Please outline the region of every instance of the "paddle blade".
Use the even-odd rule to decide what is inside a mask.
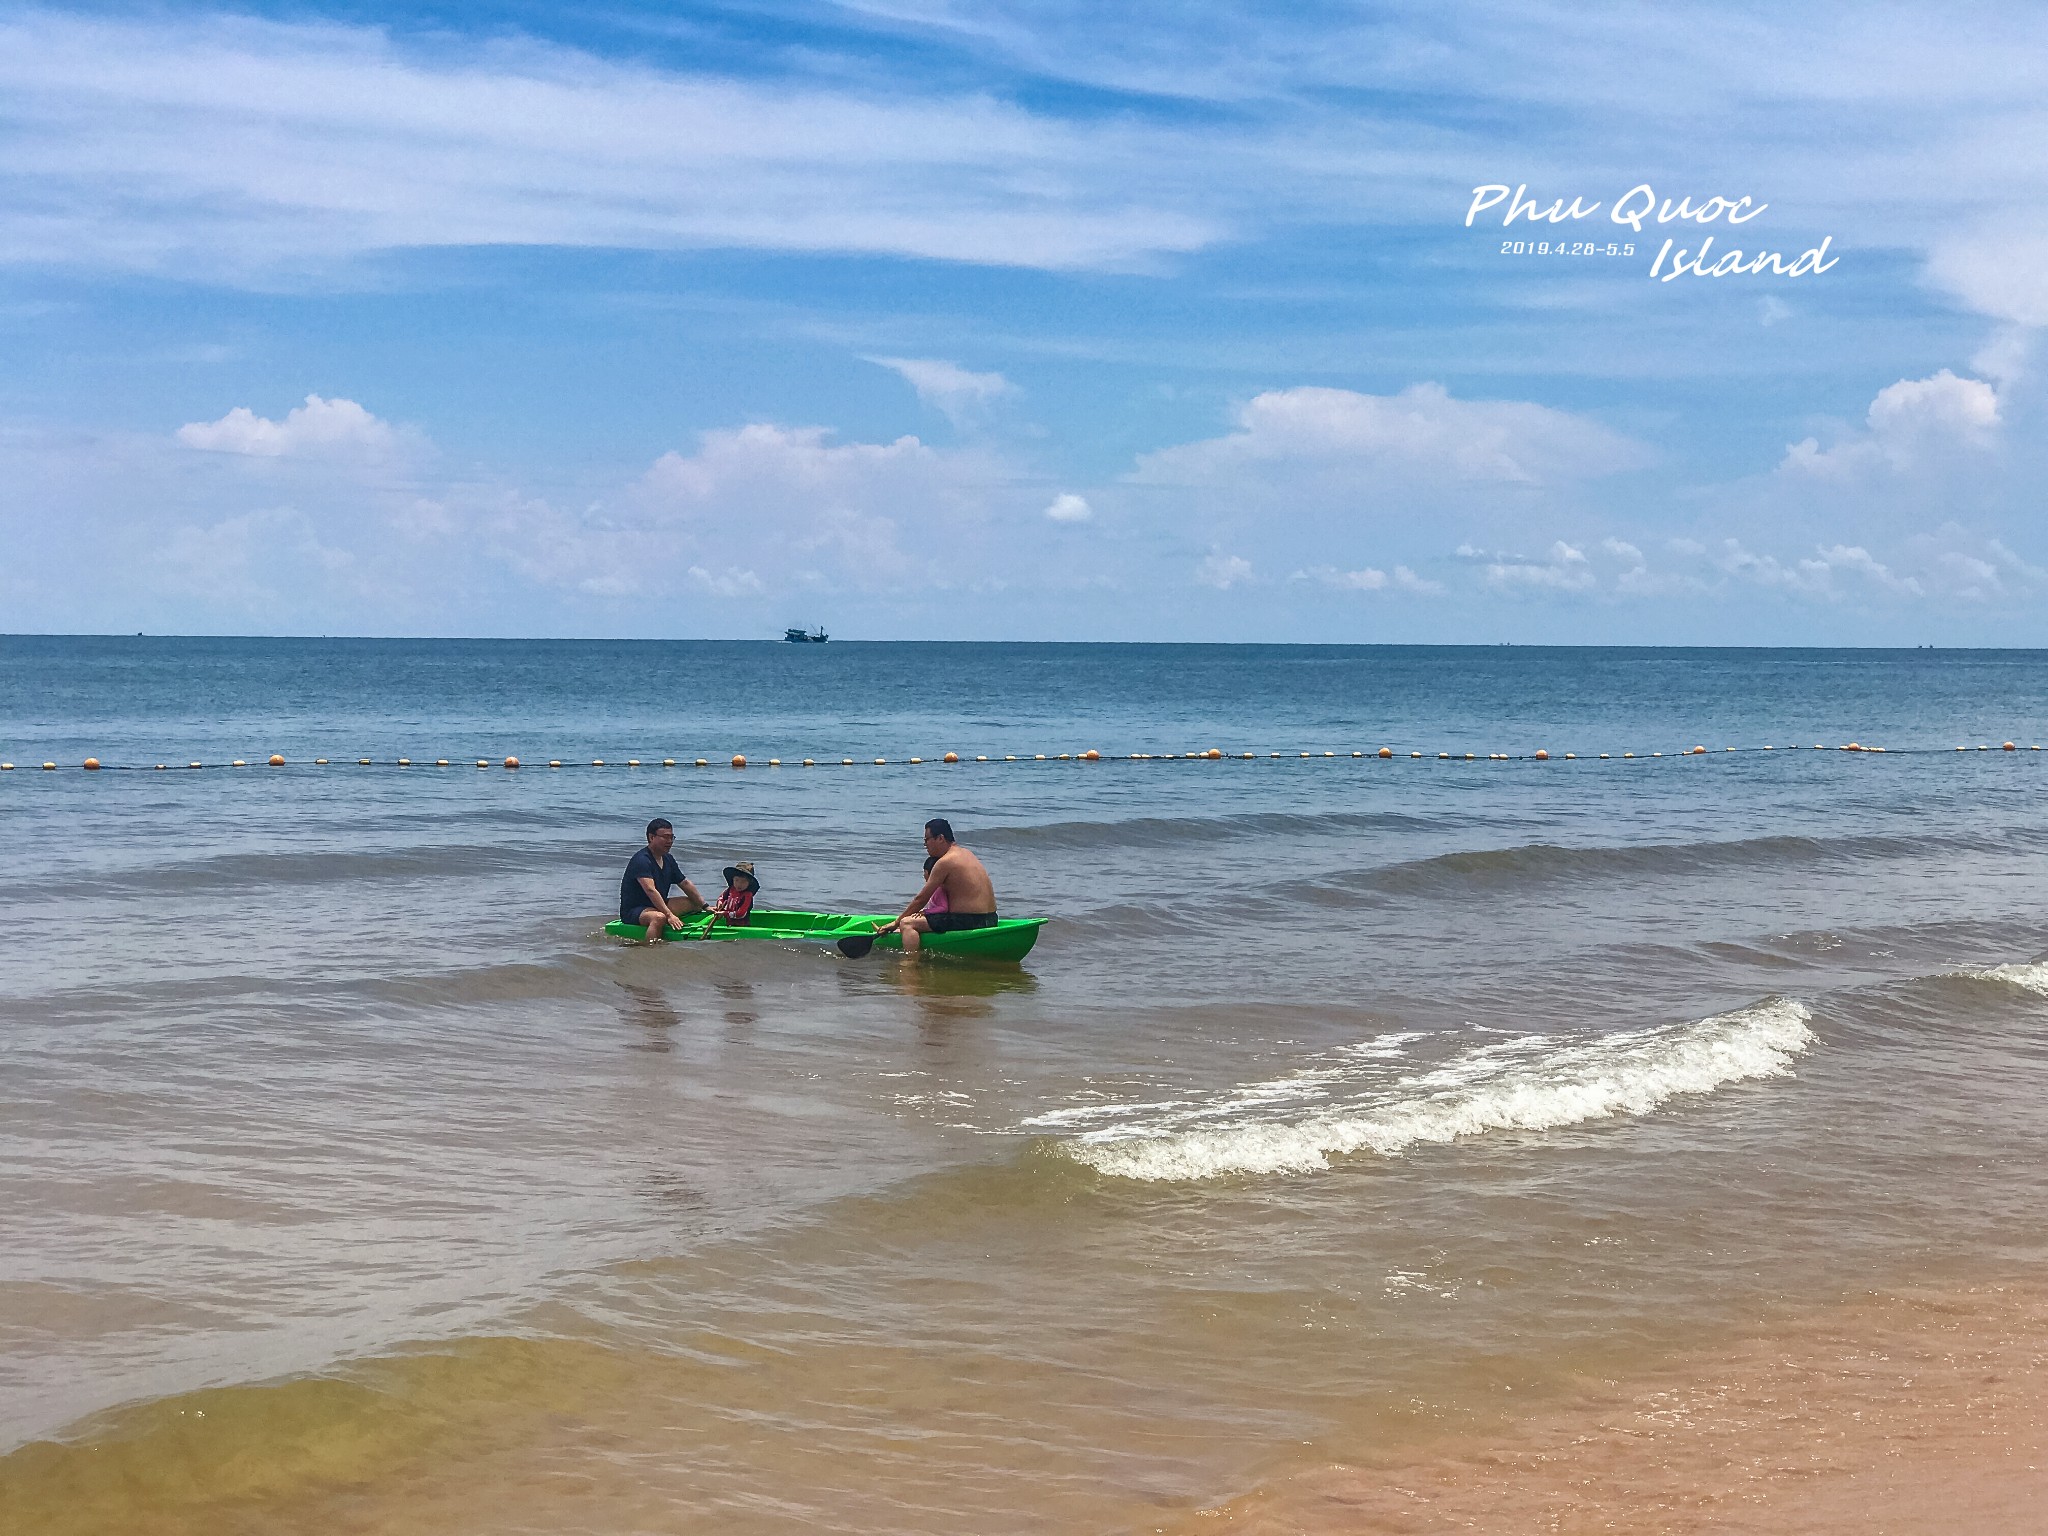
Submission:
[[[836,946],[842,954],[849,958],[858,959],[867,955],[874,947],[876,936],[872,934],[842,937],[836,941]]]

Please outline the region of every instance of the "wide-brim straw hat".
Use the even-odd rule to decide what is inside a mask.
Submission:
[[[744,878],[751,893],[759,893],[760,884],[754,873],[752,862],[741,862],[723,869],[723,877],[728,888]]]

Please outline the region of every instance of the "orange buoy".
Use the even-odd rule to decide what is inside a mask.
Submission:
[[[960,761],[957,752],[949,751],[944,754],[942,761],[947,764],[956,764]]]
[[[1378,749],[1377,756],[1382,759],[1390,759],[1393,755],[1392,749],[1384,746]]]
[[[1098,750],[1094,749],[1090,749],[1081,754],[1081,759],[1092,762],[1100,760],[1100,754]]]
[[[1203,755],[1210,760],[1220,760],[1223,754],[1220,749],[1212,747]]]
[[[513,756],[509,756],[503,760],[503,768],[510,770],[517,769],[521,766],[519,757]]]
[[[282,755],[272,754],[268,760],[269,765],[274,767],[279,766],[284,766],[286,761]]]
[[[1859,743],[1851,741],[1843,750],[1857,752],[1864,750]]]
[[[1706,748],[1702,745],[1696,745],[1692,750],[1692,755],[1700,755],[1706,753]]]
[[[101,769],[101,764],[97,758],[89,757],[83,761],[83,768],[88,771],[97,771]]]
[[[2003,743],[2001,750],[2008,751],[2012,751],[2016,750],[2015,742],[2007,741]]]
[[[743,754],[734,754],[730,762],[730,766],[734,769],[744,769],[747,765],[747,760]]]
[[[1539,761],[1545,761],[1549,760],[1549,755],[1546,749],[1538,749],[1534,755],[1535,759]]]

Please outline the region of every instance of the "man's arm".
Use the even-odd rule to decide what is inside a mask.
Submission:
[[[895,920],[882,926],[877,932],[893,931],[906,918],[921,911],[932,896],[944,883],[942,871],[943,865],[943,860],[934,869],[923,885]]]

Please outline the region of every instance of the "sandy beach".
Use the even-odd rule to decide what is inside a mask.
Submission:
[[[1637,1380],[1588,1380],[1579,1396],[1489,1432],[1440,1440],[1368,1463],[1329,1465],[1199,1515],[1176,1530],[1267,1536],[1312,1532],[1412,1536],[1439,1533],[1804,1533],[1808,1536],[1926,1536],[1939,1532],[2027,1532],[2048,1529],[2048,1296],[2033,1282],[1868,1297],[1760,1332],[1728,1349],[1686,1357]]]

